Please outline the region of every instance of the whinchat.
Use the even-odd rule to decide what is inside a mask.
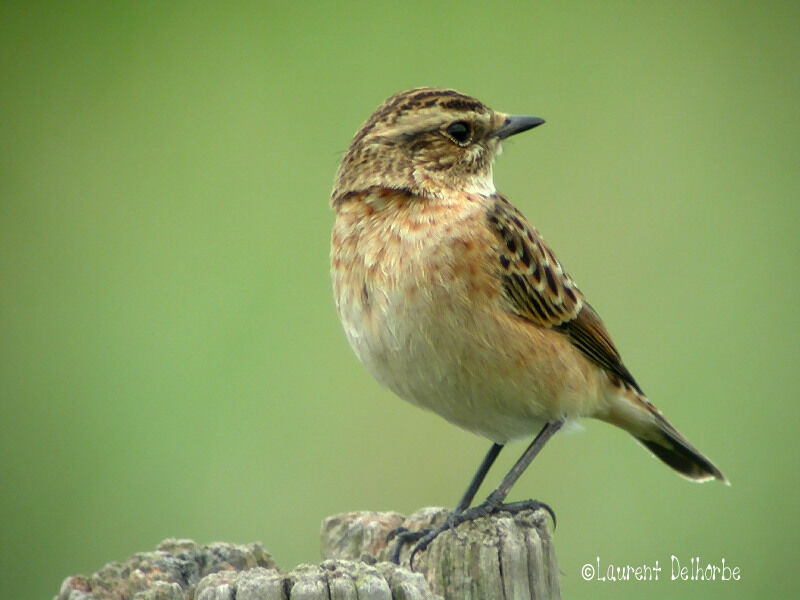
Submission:
[[[450,89],[417,88],[396,94],[384,102],[357,132],[339,167],[330,201],[336,214],[332,233],[331,268],[336,306],[349,343],[370,374],[400,397],[494,442],[453,516],[464,518],[482,480],[503,445],[513,439],[539,433],[498,489],[480,507],[483,514],[499,509],[510,488],[541,447],[566,420],[591,416],[625,429],[658,458],[691,481],[726,480],[720,470],[681,435],[649,401],[621,358],[603,323],[539,233],[513,205],[495,190],[492,167],[504,139],[543,124],[543,119],[498,113],[479,101]]]

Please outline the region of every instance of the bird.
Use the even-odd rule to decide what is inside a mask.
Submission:
[[[503,504],[508,492],[545,444],[566,423],[581,418],[596,418],[630,433],[641,445],[683,477],[698,482],[727,479],[717,467],[693,445],[651,403],[623,361],[604,324],[538,231],[494,186],[493,165],[506,139],[544,124],[542,118],[505,114],[453,89],[422,87],[399,92],[383,102],[357,131],[338,168],[330,201],[335,216],[331,236],[331,278],[337,312],[350,346],[371,375],[400,398],[439,415],[451,423],[493,442],[464,494],[444,525],[425,532],[402,531],[393,558],[397,563],[401,544],[416,542],[410,560],[444,530],[493,512],[545,506],[537,501]],[[533,440],[499,485],[481,505],[471,506],[479,487],[503,447],[511,441],[533,436]]]

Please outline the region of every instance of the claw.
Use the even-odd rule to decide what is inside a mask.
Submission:
[[[405,527],[400,526],[393,529],[388,533],[386,537],[386,541],[387,545],[396,537],[410,531]]]
[[[526,500],[512,503],[502,504],[494,512],[499,512],[503,511],[507,512],[516,513],[526,510],[534,510],[543,509],[551,516],[553,523],[553,529],[555,530],[557,523],[556,515],[552,508],[546,503],[535,500]]]
[[[398,565],[400,564],[400,554],[403,547],[406,543],[413,543],[428,535],[432,531],[429,529],[424,529],[417,531],[411,531],[404,527],[397,527],[389,532],[386,539],[387,544],[396,538],[396,542],[393,550],[390,556],[390,561]]]

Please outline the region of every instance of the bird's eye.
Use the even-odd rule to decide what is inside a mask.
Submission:
[[[456,143],[460,145],[465,145],[470,142],[472,135],[472,131],[469,123],[462,121],[457,121],[447,126],[446,131],[447,135]]]

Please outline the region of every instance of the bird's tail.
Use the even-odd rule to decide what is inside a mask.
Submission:
[[[644,446],[658,458],[682,476],[693,481],[702,482],[717,479],[729,485],[727,479],[718,468],[669,423],[656,407],[651,404],[644,396],[629,389],[611,399],[610,411],[602,419],[629,432]]]

